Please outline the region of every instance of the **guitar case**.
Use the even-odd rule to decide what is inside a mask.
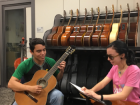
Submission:
[[[86,86],[89,90],[90,89],[96,85],[98,81],[99,69],[101,69],[100,60],[100,56],[99,56],[95,53],[93,54],[92,52],[92,56],[91,54],[90,59],[87,71],[87,77]]]
[[[77,75],[77,84],[75,84],[81,87],[86,86],[86,78],[87,78],[86,74],[88,66],[89,59],[89,55],[90,54],[86,55],[88,53],[82,53],[78,55],[78,65],[77,70],[78,68]],[[85,55],[87,56],[84,56]],[[79,95],[79,94],[78,93],[78,95]]]
[[[69,77],[70,81],[68,81],[74,84],[77,84],[77,71],[78,59],[78,55],[76,54],[74,54],[74,60],[71,67],[70,79]],[[77,96],[79,93],[77,89],[75,89],[72,85],[71,86],[69,82],[69,94],[73,96]]]
[[[105,79],[103,78],[107,75],[110,70],[112,66],[111,64],[107,59],[107,57],[104,57],[103,60],[103,64],[101,69],[100,78],[99,76],[98,82],[99,82],[103,79]],[[112,80],[110,83],[106,85],[103,89],[97,92],[99,94],[112,94],[113,92],[113,85]]]
[[[71,54],[68,58],[68,61],[65,69],[61,83],[60,89],[64,95],[68,95],[69,92],[67,90],[68,79],[69,77],[69,73],[71,69],[72,55]]]

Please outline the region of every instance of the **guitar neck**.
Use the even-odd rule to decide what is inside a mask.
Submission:
[[[48,80],[49,80],[49,79],[55,72],[58,68],[59,64],[66,59],[69,54],[65,52],[61,57],[55,64],[44,77],[43,79]]]

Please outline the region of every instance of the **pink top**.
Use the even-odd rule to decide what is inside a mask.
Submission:
[[[116,65],[112,67],[107,76],[108,77],[112,79],[113,81],[113,90],[114,94],[117,93],[121,92],[122,91],[124,86],[134,87],[133,88],[133,89],[125,101],[129,101],[137,103],[140,105],[140,97],[139,99],[140,95],[140,70],[138,66],[134,65],[132,65],[128,66],[128,67],[121,77],[119,77],[118,72],[118,65]]]

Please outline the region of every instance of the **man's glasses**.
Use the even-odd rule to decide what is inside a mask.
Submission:
[[[113,56],[109,55],[107,55],[110,60],[112,60],[116,57],[120,55]]]

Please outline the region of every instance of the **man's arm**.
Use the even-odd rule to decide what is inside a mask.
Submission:
[[[8,88],[10,88],[15,91],[30,91],[30,92],[39,94],[41,92],[42,88],[42,87],[38,85],[32,86],[22,84],[18,81],[20,80],[16,78],[17,77],[12,76],[9,81],[8,84]]]

